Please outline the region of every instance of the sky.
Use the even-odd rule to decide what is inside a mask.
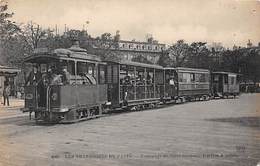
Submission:
[[[13,20],[19,23],[25,23],[32,21],[40,25],[45,28],[55,28],[56,24],[60,32],[64,31],[65,24],[71,29],[81,29],[86,28],[91,36],[98,36],[106,32],[113,34],[120,29],[121,38],[125,40],[130,40],[134,39],[138,41],[145,41],[146,34],[152,34],[153,37],[161,43],[171,44],[183,38],[188,43],[200,41],[211,43],[214,42],[220,42],[227,47],[232,47],[234,44],[238,46],[245,46],[249,39],[256,45],[260,40],[260,0],[177,0],[85,0],[8,0],[9,11],[14,12]],[[89,24],[86,23],[88,20]]]

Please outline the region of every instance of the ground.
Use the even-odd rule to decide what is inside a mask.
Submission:
[[[138,112],[124,113],[118,114],[73,124],[45,125],[37,125],[32,121],[30,121],[27,114],[23,114],[17,110],[17,107],[0,107],[0,166],[7,166],[11,165],[24,166],[39,165],[45,166],[49,165],[51,166],[88,165],[92,166],[99,165],[111,165],[115,166],[132,165],[147,165],[151,166],[166,165],[172,166],[177,165],[195,165],[202,166],[206,165],[227,166],[231,165],[244,166],[256,166],[260,159],[260,94],[243,94],[238,98],[234,99],[212,100],[204,102],[194,102],[168,106],[163,108]]]

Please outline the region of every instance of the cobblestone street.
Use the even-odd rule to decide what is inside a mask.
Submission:
[[[204,102],[194,102],[169,106],[163,108],[138,112],[123,113],[100,118],[73,124],[45,125],[36,125],[33,120],[29,120],[28,114],[23,114],[16,109],[6,109],[6,107],[0,107],[0,166],[4,166],[15,165],[19,166],[32,165],[51,165],[55,166],[78,165],[116,165],[120,166],[125,165],[167,165],[171,166],[176,165],[195,165],[199,166],[208,165],[231,166],[235,165],[242,166],[256,166],[260,159],[260,94],[244,94],[235,99],[212,100]]]

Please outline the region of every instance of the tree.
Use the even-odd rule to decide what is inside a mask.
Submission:
[[[190,46],[190,53],[192,55],[188,57],[188,65],[189,67],[202,68],[210,69],[210,57],[209,59],[210,52],[207,47],[206,44],[206,42],[193,42]]]
[[[90,43],[87,49],[92,53],[100,56],[102,60],[106,60],[117,61],[121,60],[117,51],[119,47],[118,42],[120,40],[120,36],[119,31],[117,31],[115,36],[113,36],[109,33],[105,33],[101,34],[101,36],[94,39],[88,39],[92,41],[88,43]]]
[[[182,40],[178,40],[177,43],[176,43],[169,47],[169,49],[167,51],[169,55],[170,60],[168,65],[174,67],[179,67],[184,65],[185,63],[185,62],[191,54],[189,45]]]
[[[138,55],[133,58],[132,57],[132,61],[137,62],[149,64],[154,64],[152,62],[147,59],[147,57],[146,57],[141,54]]]
[[[1,42],[9,41],[7,40],[14,35],[15,35],[18,30],[19,32],[19,28],[15,23],[15,22],[9,20],[13,15],[15,13],[9,13],[7,12],[8,6],[6,2],[4,1],[0,1],[0,36]]]
[[[11,44],[10,42],[13,42],[16,37],[17,36],[17,32],[19,32],[20,28],[13,22],[9,20],[13,15],[15,13],[9,13],[7,12],[8,6],[6,2],[4,1],[0,1],[0,52],[1,56],[0,61],[1,64],[6,64],[10,65],[10,63],[9,61],[11,58],[10,52],[9,52],[11,48],[9,47],[13,47],[14,51],[17,51],[17,48],[12,46],[15,46],[14,43]]]
[[[37,48],[39,44],[42,39],[46,39],[47,35],[50,34],[47,30],[41,28],[40,25],[37,24],[32,22],[30,22],[23,26],[21,33],[23,37],[24,40],[31,49],[32,52],[35,48]]]

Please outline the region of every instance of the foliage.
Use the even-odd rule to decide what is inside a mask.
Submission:
[[[171,65],[171,63],[170,63],[172,60],[169,55],[167,51],[163,51],[158,60],[157,64],[162,66],[165,67],[170,67]]]
[[[174,67],[176,67],[183,66],[188,57],[191,56],[190,48],[188,44],[189,43],[185,43],[184,40],[178,40],[177,43],[176,43],[169,47],[168,51],[170,60],[168,65]]]
[[[24,40],[29,47],[33,50],[38,47],[39,44],[42,39],[46,38],[48,34],[50,34],[51,33],[46,30],[42,29],[38,24],[31,22],[28,23],[22,27],[22,29],[21,34]]]
[[[210,56],[210,51],[208,49],[206,45],[208,43],[204,42],[194,42],[190,45],[191,55],[189,58],[189,67],[193,67],[200,68],[210,69],[209,63],[210,65],[210,59],[209,54]]]
[[[139,54],[139,55],[134,57],[133,59],[132,57],[132,61],[137,62],[149,64],[154,64],[152,62],[147,59],[147,57],[146,57],[141,54]]]

